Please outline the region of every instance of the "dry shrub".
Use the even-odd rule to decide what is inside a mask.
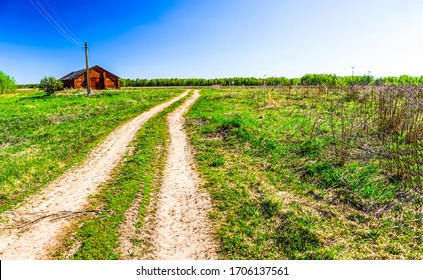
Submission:
[[[422,139],[423,135],[423,114],[422,87],[412,86],[388,86],[379,91],[378,99],[376,101],[378,105],[377,118],[377,125],[379,136],[383,138],[389,135],[393,135],[402,136],[406,139],[406,143],[410,144]]]

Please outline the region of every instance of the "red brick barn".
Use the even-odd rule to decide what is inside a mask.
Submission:
[[[91,85],[92,90],[93,89],[119,88],[120,88],[120,84],[119,77],[96,65],[90,68],[89,69]],[[63,82],[65,88],[77,89],[82,88],[87,88],[86,75],[86,69],[82,69],[77,71],[72,72],[65,76],[59,79]]]

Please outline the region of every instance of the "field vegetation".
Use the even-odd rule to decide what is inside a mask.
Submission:
[[[248,89],[203,90],[201,98],[188,114],[188,125],[200,170],[206,181],[204,187],[211,193],[215,207],[211,216],[216,225],[219,239],[222,245],[220,256],[225,259],[420,259],[423,255],[422,208],[423,122],[422,88],[413,86],[400,87],[396,86],[372,87],[365,86],[337,87],[316,86]]]
[[[21,201],[29,194],[44,186],[73,165],[81,161],[84,155],[97,144],[115,128],[129,119],[138,115],[157,104],[162,103],[181,92],[181,90],[161,89],[144,89],[138,90],[103,91],[101,94],[88,98],[83,95],[66,93],[53,96],[46,96],[44,92],[35,92],[11,94],[1,96],[0,102],[0,213],[9,209],[14,205]]]
[[[203,182],[202,186],[212,197],[213,209],[210,214],[220,246],[219,257],[223,259],[423,259],[423,253],[423,97],[423,87],[416,85],[353,85],[273,86],[265,83],[258,87],[232,87],[224,89],[202,89],[200,98],[188,112],[186,125]],[[154,106],[180,94],[182,89],[135,89],[104,91],[91,97],[67,92],[49,96],[37,91],[1,95],[0,102],[0,213],[9,209],[83,159],[84,155],[120,124]],[[61,259],[119,259],[119,228],[125,217],[125,212],[141,194],[137,227],[141,233],[157,192],[167,152],[168,131],[165,116],[184,101],[180,100],[148,121],[139,132],[125,159],[114,172],[113,178],[99,188],[99,193],[90,198],[90,211],[71,229],[62,236],[64,242],[57,249],[54,257]],[[132,240],[133,245],[148,250],[146,241],[137,237]],[[136,252],[130,252],[134,258],[143,257]]]

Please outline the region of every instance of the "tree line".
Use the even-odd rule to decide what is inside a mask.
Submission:
[[[423,85],[423,76],[417,77],[406,75],[375,78],[376,77],[370,75],[356,76],[338,76],[334,74],[307,74],[299,78],[273,77],[262,78],[248,77],[220,78],[209,79],[197,78],[170,78],[148,79],[121,79],[120,82],[122,87],[140,87],[163,86],[268,86],[285,86],[308,85],[344,86],[353,85]]]
[[[51,76],[45,77],[41,79],[39,84],[32,84],[18,85],[13,77],[4,73],[4,72],[0,71],[0,94],[13,93],[19,88],[43,89],[47,94],[51,95],[55,91],[63,89],[63,83],[55,78]]]
[[[147,79],[120,79],[121,87],[141,87],[172,86],[183,86],[187,87],[196,86],[295,86],[299,85],[306,86],[320,85],[327,86],[371,85],[423,85],[423,76],[418,77],[406,75],[383,77],[376,78],[370,75],[354,76],[338,76],[334,74],[307,74],[299,78],[273,77],[258,78],[254,77],[212,78],[214,79],[194,78],[169,78]],[[37,84],[17,85],[14,78],[0,71],[0,94],[15,92],[17,88],[45,88],[48,93],[51,86],[55,90],[59,90],[60,85],[58,81],[53,81],[54,77],[45,77]]]

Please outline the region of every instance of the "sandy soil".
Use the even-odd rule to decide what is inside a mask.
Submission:
[[[129,145],[142,125],[155,115],[173,103],[187,95],[188,91],[165,103],[161,104],[142,114],[114,131],[98,146],[90,153],[84,163],[69,170],[38,193],[30,197],[14,210],[3,213],[0,218],[8,223],[0,229],[0,259],[46,259],[49,248],[54,245],[56,237],[67,224],[70,218],[83,212],[89,195],[96,193],[99,185],[109,179],[112,171],[122,159],[126,152]]]
[[[157,211],[154,217],[155,231],[152,237],[153,252],[150,258],[157,259],[173,260],[192,259],[217,259],[216,251],[217,247],[212,235],[212,228],[208,216],[208,212],[211,207],[210,197],[205,192],[201,192],[197,187],[200,181],[198,175],[195,170],[195,165],[192,154],[186,134],[183,128],[184,120],[183,115],[197,99],[199,95],[198,91],[194,91],[194,95],[168,117],[168,123],[171,141],[170,144],[168,157],[165,168],[162,186],[157,199]]]

